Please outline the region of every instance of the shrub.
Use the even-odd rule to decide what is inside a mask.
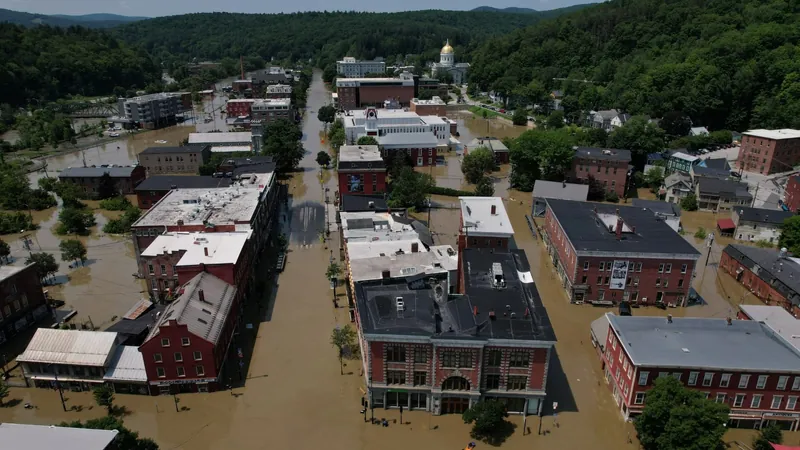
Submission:
[[[121,196],[105,199],[100,201],[100,208],[110,211],[124,211],[132,207],[131,203],[125,196]]]
[[[694,237],[700,239],[705,239],[707,236],[707,231],[703,228],[701,227],[695,232]]]

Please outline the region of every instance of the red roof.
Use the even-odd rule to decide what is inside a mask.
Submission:
[[[775,450],[800,450],[800,447],[794,446],[787,446],[778,444],[770,443]]]
[[[722,230],[735,229],[736,227],[732,219],[728,218],[724,218],[726,219],[719,219],[717,223],[719,229]]]

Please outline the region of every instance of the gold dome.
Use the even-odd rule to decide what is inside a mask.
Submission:
[[[454,51],[452,46],[450,46],[449,41],[449,39],[448,39],[444,47],[442,48],[440,53],[443,54],[452,54]]]

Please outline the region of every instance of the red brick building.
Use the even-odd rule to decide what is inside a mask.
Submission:
[[[575,152],[571,172],[568,176],[569,181],[588,183],[590,179],[594,179],[602,185],[607,192],[616,192],[619,197],[623,197],[625,193],[625,188],[631,160],[631,152],[627,150],[578,147]]]
[[[745,295],[752,295],[768,305],[773,306],[780,306],[796,317],[800,314],[800,265],[795,258],[789,257],[781,251],[738,244],[730,244],[723,251],[718,267],[734,278],[751,292]]]
[[[0,266],[0,344],[22,331],[33,325],[40,319],[48,315],[49,311],[48,305],[35,264],[29,264],[23,267],[17,266]]]
[[[60,182],[71,183],[81,187],[91,199],[98,196],[102,180],[105,174],[109,175],[113,181],[115,193],[126,195],[134,194],[134,190],[137,185],[146,178],[146,170],[144,166],[111,166],[107,167],[75,167],[67,168],[61,171],[58,176]]]
[[[509,249],[509,241],[513,239],[514,231],[502,200],[500,197],[459,197],[461,209],[459,231],[459,249],[470,248],[486,248]]]
[[[553,199],[548,199],[542,238],[558,275],[572,303],[588,302],[604,305],[627,301],[643,304],[685,305],[697,261],[701,254],[668,225],[649,211],[641,208]]]
[[[518,250],[502,251],[483,249],[466,249],[461,254],[462,285],[459,296],[448,295],[447,273],[431,274],[425,278],[371,281],[354,284],[355,310],[368,401],[374,408],[405,408],[429,411],[433,414],[459,414],[482,398],[495,398],[506,403],[510,413],[539,414],[546,398],[547,373],[555,337],[540,298],[530,276],[530,269],[524,252]],[[443,312],[434,315],[434,308]]]
[[[226,108],[226,112],[229,117],[251,116],[252,111],[251,110],[252,106],[255,101],[254,99],[232,99],[227,101]]]
[[[156,175],[148,178],[140,183],[135,189],[137,200],[137,206],[141,209],[148,209],[154,205],[172,189],[206,189],[231,186],[231,178],[222,177],[200,176],[184,176],[162,175]]]
[[[415,95],[415,89],[413,76],[402,76],[398,78],[341,78],[336,80],[336,91],[338,95],[340,109],[347,111],[369,107],[383,107],[385,100],[394,99],[402,107],[409,107]]]
[[[410,110],[421,116],[436,116],[443,117],[447,116],[447,106],[445,101],[439,96],[435,96],[428,100],[424,100],[416,98],[413,98],[410,103]]]
[[[342,195],[355,194],[378,194],[386,192],[386,166],[377,145],[343,145],[339,151],[338,171],[339,195],[340,201]]]
[[[752,130],[742,133],[742,139],[738,157],[739,167],[745,171],[761,173],[765,175],[790,171],[800,162],[800,130],[787,129],[767,130]]]
[[[800,176],[796,175],[790,177],[785,188],[783,203],[789,209],[787,210],[795,213],[800,212]]]
[[[139,348],[143,357],[151,394],[175,394],[181,392],[214,392],[223,386],[222,372],[237,323],[241,291],[211,274],[202,271],[179,289],[179,297],[166,308],[159,318],[145,341]]]
[[[601,362],[607,384],[621,413],[625,419],[642,413],[647,401],[647,392],[651,389],[656,378],[672,376],[689,388],[704,393],[708,399],[728,405],[731,409],[728,427],[759,428],[774,422],[785,429],[797,430],[800,419],[797,402],[800,397],[800,354],[795,346],[767,324],[755,321],[725,319],[617,316],[608,313],[609,326]]]
[[[419,167],[436,165],[439,142],[435,135],[428,133],[395,133],[377,137],[381,150],[381,154],[385,161],[390,161],[394,159],[398,153],[407,155],[411,165]]]

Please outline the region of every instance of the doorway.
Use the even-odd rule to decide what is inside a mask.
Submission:
[[[441,410],[442,414],[461,414],[465,412],[469,407],[469,398],[453,397],[442,397],[442,408]]]

